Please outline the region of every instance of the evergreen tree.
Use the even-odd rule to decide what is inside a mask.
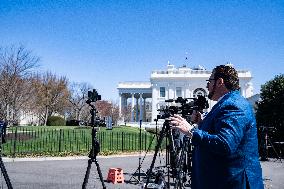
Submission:
[[[274,141],[284,141],[284,74],[280,74],[280,75],[275,76],[275,78],[267,82],[263,85],[261,87],[261,95],[260,93],[261,101],[258,103],[256,115],[257,122],[259,127],[263,127],[268,131],[270,136],[273,140]]]

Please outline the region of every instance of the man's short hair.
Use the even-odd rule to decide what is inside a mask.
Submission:
[[[238,90],[240,89],[239,82],[238,74],[237,72],[232,66],[228,65],[218,65],[220,66],[216,66],[213,70],[214,74],[214,79],[217,80],[218,78],[222,78],[227,89],[231,91],[232,90]]]

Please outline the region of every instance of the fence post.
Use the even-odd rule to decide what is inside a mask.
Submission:
[[[146,152],[147,148],[147,133],[144,133],[145,139],[145,149],[144,149]]]
[[[62,141],[62,129],[60,129],[59,136],[59,152],[61,152],[61,147],[62,143],[61,145]]]
[[[16,125],[15,132],[15,133],[14,137],[15,135],[14,139],[13,150],[13,157],[14,159],[16,154],[16,150],[17,136],[17,127]]]
[[[118,149],[119,145],[119,139],[118,141],[119,137],[119,132],[117,132],[116,135],[117,140],[116,141],[116,151],[119,151],[119,147]]]
[[[124,145],[124,133],[122,131],[122,151],[123,153]]]

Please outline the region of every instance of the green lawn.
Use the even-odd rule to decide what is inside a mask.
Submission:
[[[7,156],[38,156],[42,155],[55,156],[78,155],[88,155],[92,142],[91,135],[92,127],[70,126],[45,126],[47,127],[39,126],[20,126],[18,127],[12,127],[8,129],[6,143],[2,145],[3,154]],[[141,131],[142,136],[141,139],[141,147],[140,144],[140,132],[139,128],[136,128],[124,126],[116,127],[113,127],[112,131],[105,128],[96,128],[97,132],[97,138],[100,144],[100,154],[109,154],[125,152],[131,152],[143,150],[147,150],[152,142],[150,149],[153,150],[156,144],[156,140],[153,141],[154,135],[145,131]]]

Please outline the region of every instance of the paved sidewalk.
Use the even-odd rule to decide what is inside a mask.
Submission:
[[[4,158],[4,162],[9,176],[14,189],[75,189],[82,188],[82,185],[87,167],[89,158],[85,157],[68,157],[66,158],[30,158],[10,159]],[[139,159],[139,155],[123,155],[121,156],[110,156],[104,157],[98,156],[98,160],[104,180],[106,180],[109,168],[122,168],[124,172],[125,183],[121,184],[114,184],[105,182],[107,189],[125,188],[130,189],[140,188],[136,181],[138,177],[137,175],[128,182],[138,167]],[[94,188],[101,189],[102,185],[99,178],[95,163],[93,162],[87,188]],[[141,172],[146,171],[152,161],[153,155],[151,154],[146,157],[142,165]],[[157,165],[160,160],[164,162],[163,158],[157,158]],[[2,183],[6,184],[2,176]],[[143,157],[141,156],[141,162]]]
[[[282,164],[278,159],[277,161],[274,159],[270,159],[269,161],[265,161],[261,162],[261,164],[263,172],[263,177],[266,189],[283,189],[284,187],[284,160],[282,160]]]
[[[72,157],[62,158],[58,158],[21,158],[13,159],[3,158],[5,166],[12,183],[14,189],[81,189],[87,166],[88,157]],[[139,160],[139,155],[122,155],[120,156],[111,156],[103,157],[99,156],[98,159],[104,179],[107,178],[108,169],[113,167],[118,168],[118,167],[123,169],[126,183],[120,184],[114,184],[105,182],[107,189],[117,189],[121,188],[130,189],[140,188],[135,182],[138,176],[136,176],[130,180],[134,182],[129,182],[129,180],[137,169]],[[284,163],[280,163],[280,161],[269,160],[271,161],[261,162],[263,170],[263,175],[267,189],[284,189]],[[94,188],[101,189],[102,186],[97,173],[95,162],[92,165],[89,181],[87,188]],[[147,170],[152,162],[153,156],[151,153],[145,159],[142,165],[142,172]],[[163,165],[164,157],[162,156],[157,158],[156,165]],[[5,188],[5,182],[3,176],[1,178],[1,184],[2,188]],[[141,159],[143,158],[143,153]]]

